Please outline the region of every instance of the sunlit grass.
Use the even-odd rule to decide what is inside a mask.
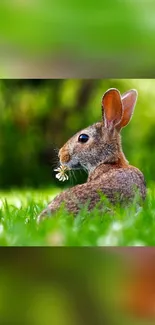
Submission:
[[[116,246],[136,246],[155,245],[155,202],[154,183],[149,187],[147,198],[143,207],[138,207],[135,203],[129,208],[123,209],[119,207],[101,212],[96,208],[89,214],[86,207],[82,209],[76,218],[66,212],[63,208],[58,211],[54,217],[44,221],[37,226],[36,217],[52,198],[58,193],[58,189],[52,190],[50,189],[37,191],[33,190],[2,192],[0,203],[0,245],[13,246],[17,245],[26,246],[46,245],[55,246]]]

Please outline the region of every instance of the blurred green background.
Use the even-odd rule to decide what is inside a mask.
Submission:
[[[153,298],[154,296],[149,300],[146,287],[150,289],[150,285],[149,277],[151,274],[149,267],[154,265],[154,252],[150,253],[150,248],[135,248],[134,253],[132,249],[110,248],[108,250],[104,248],[98,248],[92,249],[86,248],[80,249],[76,248],[72,249],[57,248],[53,249],[43,248],[38,249],[34,248],[8,248],[6,253],[6,249],[1,248],[0,289],[0,320],[1,324],[18,325],[18,324],[29,325],[29,324],[40,325],[52,324],[57,325],[95,325],[101,325],[105,324],[112,325],[153,325],[155,316]],[[141,301],[139,306],[139,294],[138,287],[132,288],[139,276],[141,287]],[[133,306],[128,305],[128,296],[133,298]],[[148,273],[144,272],[145,267],[143,263],[144,258],[148,266]],[[152,291],[155,285],[155,276],[151,284]],[[150,308],[147,307],[149,302]],[[141,278],[141,271],[143,275]]]
[[[98,79],[87,79],[83,80],[79,79],[55,79],[51,80],[0,80],[0,168],[1,172],[0,179],[0,185],[1,189],[23,187],[35,187],[62,186],[55,178],[54,168],[58,164],[57,151],[53,148],[59,148],[73,135],[82,128],[101,120],[101,97],[106,90],[111,87],[117,87],[122,93],[132,88],[137,88],[139,95],[133,118],[129,125],[122,130],[122,136],[123,148],[127,158],[131,164],[141,169],[145,175],[147,181],[154,181],[155,176],[155,153],[154,149],[155,137],[155,110],[154,106],[155,98],[155,80],[147,79],[106,79],[102,80]],[[86,180],[86,174],[77,172],[75,176],[77,180],[71,180],[72,184],[65,183],[68,186]]]
[[[61,78],[74,77],[78,78],[105,77],[152,77],[155,73],[155,54],[154,35],[155,31],[154,16],[155,5],[153,1],[149,0],[145,1],[111,0],[105,1],[99,0],[96,2],[75,0],[75,2],[59,0],[55,2],[48,0],[1,0],[0,7],[0,69],[1,77],[12,78],[32,78],[36,77],[45,78],[50,77]]]

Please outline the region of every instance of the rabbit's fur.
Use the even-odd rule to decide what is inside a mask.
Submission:
[[[72,169],[81,168],[87,169],[88,173],[88,178],[86,183],[75,186],[57,195],[54,199],[40,215],[38,218],[39,221],[46,216],[49,216],[57,210],[64,201],[67,210],[75,214],[77,214],[83,204],[88,203],[88,210],[92,209],[96,204],[100,202],[100,193],[102,193],[108,198],[111,203],[131,202],[135,196],[135,189],[137,188],[142,199],[145,199],[146,191],[144,177],[140,170],[130,165],[122,152],[120,130],[128,124],[132,116],[137,98],[137,90],[130,90],[121,96],[120,92],[116,89],[112,88],[105,93],[102,98],[102,121],[94,124],[76,134],[60,149],[59,154],[60,163]],[[81,134],[85,134],[89,136],[88,142],[83,143],[79,142],[79,137]]]

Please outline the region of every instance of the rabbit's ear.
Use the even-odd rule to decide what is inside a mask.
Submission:
[[[110,89],[103,95],[102,100],[102,113],[104,121],[104,126],[109,129],[112,130],[113,130],[116,125],[121,122],[123,112],[123,108],[122,101],[120,93],[117,89],[113,88],[111,89]]]
[[[117,129],[118,131],[122,129],[121,128],[125,127],[130,121],[132,117],[134,110],[135,105],[137,100],[138,94],[136,90],[129,90],[120,97],[122,97],[123,109],[123,115],[121,121],[117,126]]]

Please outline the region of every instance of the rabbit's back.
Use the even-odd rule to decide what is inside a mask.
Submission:
[[[135,167],[131,166],[130,166],[123,168],[110,168],[107,172],[103,172],[105,171],[105,166],[100,165],[88,179],[88,181],[96,186],[106,195],[106,190],[109,191],[111,190],[112,193],[116,192],[117,193],[122,197],[129,199],[132,199],[135,195],[135,191],[137,190],[142,198],[143,199],[145,199],[146,195],[146,189],[145,180],[143,175],[141,171]]]
[[[47,209],[45,209],[39,217],[39,220],[45,217],[43,215],[54,213],[64,202],[66,209],[74,214],[77,214],[83,205],[88,204],[87,206],[88,210],[93,209],[97,204],[101,202],[100,209],[103,205],[101,198],[101,193],[113,204],[121,203],[126,204],[132,202],[135,197],[136,190],[138,190],[141,198],[145,200],[146,193],[146,189],[144,177],[140,170],[134,167],[129,166],[128,168],[111,168],[109,171],[105,172],[105,166],[100,165],[90,176],[87,182],[83,184],[78,185],[61,193],[49,204]]]

